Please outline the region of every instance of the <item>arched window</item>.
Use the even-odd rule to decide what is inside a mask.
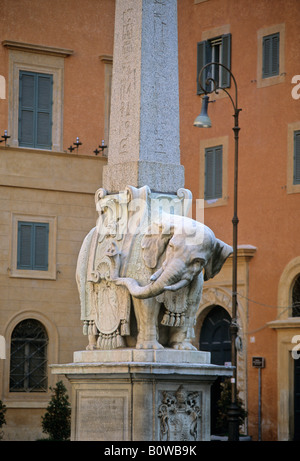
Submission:
[[[293,286],[292,293],[292,316],[295,317],[299,317],[300,315],[300,273],[296,278]]]
[[[10,392],[46,392],[48,387],[47,376],[47,350],[48,338],[47,333],[44,327],[38,320],[32,319],[27,319],[20,322],[14,329],[12,333],[11,340],[10,373]]]

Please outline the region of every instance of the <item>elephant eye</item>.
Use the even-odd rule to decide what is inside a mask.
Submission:
[[[193,263],[195,263],[199,264],[204,265],[205,261],[204,259],[200,258],[195,258],[193,261]]]

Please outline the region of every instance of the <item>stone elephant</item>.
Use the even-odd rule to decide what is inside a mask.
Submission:
[[[221,269],[225,261],[232,252],[231,247],[214,236],[213,231],[203,224],[192,219],[175,207],[175,213],[156,208],[159,212],[151,213],[151,197],[155,196],[156,202],[159,198],[146,187],[138,189],[129,186],[125,194],[110,195],[101,189],[96,195],[96,204],[99,215],[97,226],[88,234],[82,245],[77,264],[76,276],[81,304],[81,318],[84,323],[85,334],[89,336],[88,349],[108,349],[122,347],[133,347],[145,349],[156,349],[164,347],[171,347],[177,349],[194,349],[191,343],[196,314],[201,298],[203,282],[215,276]],[[138,206],[131,206],[135,198],[139,199]]]
[[[215,237],[213,231],[203,224],[184,216],[168,215],[164,214],[159,223],[153,223],[144,235],[141,241],[141,258],[146,266],[154,271],[146,285],[139,284],[138,273],[136,278],[119,276],[120,268],[120,259],[116,249],[113,245],[109,252],[111,258],[115,258],[112,274],[112,280],[119,286],[125,286],[133,297],[138,324],[139,333],[137,347],[144,348],[160,348],[161,344],[157,340],[157,321],[161,307],[165,308],[161,324],[169,328],[168,338],[164,339],[168,346],[177,349],[194,349],[191,343],[196,313],[201,299],[203,282],[215,276],[221,269],[225,261],[232,252],[232,247]]]

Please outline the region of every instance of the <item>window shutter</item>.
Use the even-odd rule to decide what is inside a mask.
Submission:
[[[223,169],[222,160],[222,146],[218,146],[214,147],[205,149],[205,189],[204,196],[205,200],[217,199],[222,197],[222,173]]]
[[[211,62],[212,52],[210,43],[207,41],[197,42],[197,94],[203,94],[203,90],[201,88],[199,84],[199,75],[202,68],[202,67]],[[204,89],[206,87],[205,83],[207,79],[211,74],[211,70],[209,67],[202,73],[201,84]],[[209,90],[208,87],[207,90]]]
[[[33,146],[34,142],[34,122],[35,100],[35,79],[33,74],[29,74],[24,72],[20,72],[19,81],[19,146]]]
[[[268,36],[263,37],[263,78],[271,77],[279,74],[279,52],[280,34],[276,33]]]
[[[53,75],[41,74],[30,72],[20,71],[20,86],[19,109],[19,146],[47,149],[51,149],[52,145],[52,105],[53,83]]]
[[[34,247],[35,251],[34,252],[33,269],[38,270],[48,270],[48,245],[49,223],[35,223],[34,228],[35,232],[33,237],[34,241]]]
[[[300,184],[300,131],[296,131],[294,135],[294,184]]]
[[[221,55],[221,64],[225,65],[229,70],[231,67],[231,34],[226,34],[222,36]],[[220,72],[221,78],[220,87],[223,88],[229,88],[231,83],[231,76],[229,72],[221,66],[220,65],[221,69],[221,74]]]
[[[18,222],[18,245],[17,268],[20,269],[32,269],[32,237],[33,223]]]
[[[37,132],[36,147],[45,148],[51,148],[52,115],[52,75],[45,75],[41,74],[37,76]]]
[[[272,37],[272,58],[271,71],[272,75],[278,75],[279,73],[279,34],[280,33],[276,34]]]
[[[17,263],[17,269],[34,270],[48,270],[48,252],[49,230],[49,223],[25,222],[18,222],[18,240]]]
[[[214,153],[213,149],[206,149],[205,152],[205,191],[204,196],[205,200],[208,200],[214,198]]]
[[[222,150],[222,146],[220,146],[215,148],[215,166],[214,164],[215,170],[215,183],[214,194],[215,198],[221,198],[222,196]]]

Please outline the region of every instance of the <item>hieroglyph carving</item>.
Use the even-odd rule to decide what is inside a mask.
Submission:
[[[159,428],[159,440],[164,441],[196,441],[201,439],[201,424],[202,396],[201,392],[193,392],[184,390],[183,386],[180,386],[176,392],[164,391],[162,392],[161,403],[158,408]]]

